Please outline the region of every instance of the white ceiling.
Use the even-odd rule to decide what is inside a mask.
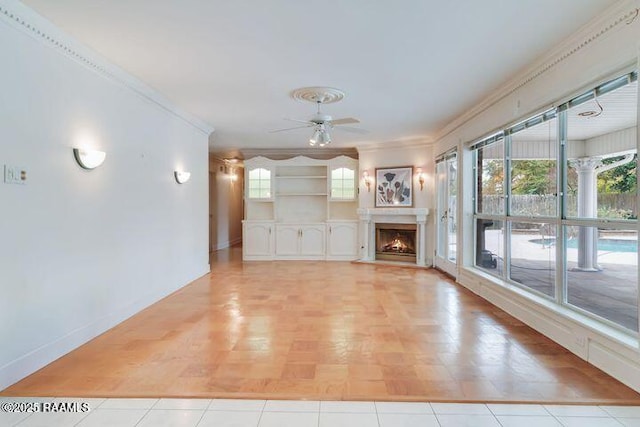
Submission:
[[[283,117],[308,118],[314,111],[314,105],[291,99],[290,91],[302,86],[331,86],[346,91],[347,97],[339,103],[325,105],[324,111],[334,117],[357,117],[362,123],[354,126],[370,130],[366,136],[334,131],[332,147],[351,147],[363,144],[429,138],[458,115],[474,105],[515,74],[615,2],[611,0],[407,0],[385,1],[357,0],[249,0],[243,1],[197,0],[27,0],[23,2],[86,45],[152,87],[180,107],[210,123],[216,130],[210,144],[213,151],[241,148],[306,148],[311,129],[272,134],[267,131],[291,126]]]

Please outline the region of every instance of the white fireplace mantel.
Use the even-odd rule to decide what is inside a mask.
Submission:
[[[425,208],[360,208],[357,211],[362,226],[363,234],[362,261],[375,261],[375,223],[417,224],[417,243],[416,264],[422,266],[426,266],[426,223],[429,209]]]

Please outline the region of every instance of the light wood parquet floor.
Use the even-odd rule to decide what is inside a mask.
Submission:
[[[192,397],[341,400],[530,402],[640,404],[640,395],[432,269],[428,270],[334,262],[242,262],[240,248],[214,253],[211,274],[196,281],[0,393],[9,396]]]

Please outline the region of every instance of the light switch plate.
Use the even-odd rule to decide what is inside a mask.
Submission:
[[[22,185],[26,184],[27,176],[26,168],[7,165],[4,165],[4,182],[7,184],[18,184]]]

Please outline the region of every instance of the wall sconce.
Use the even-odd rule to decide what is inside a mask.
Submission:
[[[369,177],[368,171],[365,170],[363,173],[363,180],[367,188],[368,192],[370,192],[371,182],[370,175]]]
[[[238,165],[241,163],[240,159],[236,157],[226,158],[222,159],[224,163],[224,169],[220,169],[224,171],[224,174],[228,176],[229,181],[234,182],[238,179],[237,169],[236,165]]]
[[[230,169],[229,167],[229,180],[233,182],[237,181],[238,176],[235,168],[231,167]]]
[[[420,190],[422,191],[424,186],[425,180],[425,178],[421,168],[417,168],[416,171],[417,178],[420,185]]]
[[[182,184],[186,183],[190,178],[190,172],[176,170],[175,172],[174,170],[174,176],[177,183]]]
[[[102,165],[106,157],[106,153],[102,151],[85,149],[77,148],[73,148],[73,152],[75,159],[80,166],[84,169],[90,170]]]

